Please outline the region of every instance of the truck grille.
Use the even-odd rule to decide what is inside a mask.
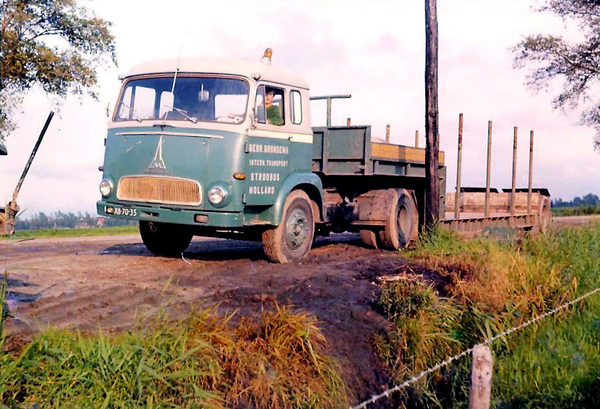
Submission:
[[[117,198],[120,200],[170,204],[198,206],[202,201],[200,184],[192,180],[166,177],[156,176],[127,176],[120,179],[117,190]]]

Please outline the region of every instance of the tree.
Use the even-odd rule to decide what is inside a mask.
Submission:
[[[562,80],[562,90],[553,100],[553,108],[582,108],[581,124],[595,127],[596,133],[594,144],[596,149],[600,149],[600,101],[593,91],[600,78],[600,0],[547,0],[539,11],[554,13],[566,22],[576,22],[582,35],[578,42],[558,36],[537,34],[527,37],[513,49],[515,53],[515,66],[520,67],[530,66],[534,69],[528,77],[528,85],[536,91],[547,87],[556,80]]]
[[[38,85],[45,91],[63,98],[69,93],[81,95],[85,92],[93,98],[98,99],[94,87],[97,83],[97,66],[116,64],[114,38],[110,32],[111,23],[98,18],[88,8],[78,6],[76,0],[0,0],[1,18],[1,42],[0,105],[2,109],[0,116],[0,140],[5,139],[16,127],[13,118],[16,109],[20,106],[24,96],[33,86]]]

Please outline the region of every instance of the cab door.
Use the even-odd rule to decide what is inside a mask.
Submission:
[[[245,148],[246,158],[247,180],[245,195],[247,205],[273,205],[282,182],[289,173],[290,155],[290,138],[288,126],[289,118],[287,106],[287,90],[281,86],[266,84],[260,84],[257,89],[255,100],[255,129],[249,130],[247,142]]]

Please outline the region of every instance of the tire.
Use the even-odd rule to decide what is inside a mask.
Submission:
[[[380,245],[387,250],[396,250],[406,248],[410,243],[415,224],[415,218],[416,206],[409,191],[402,189],[392,190],[394,197],[391,203],[386,220],[385,228],[379,232]]]
[[[144,244],[149,251],[156,255],[165,256],[180,256],[186,250],[190,243],[193,236],[192,232],[186,226],[164,223],[148,221],[140,221],[139,226],[140,234]]]
[[[544,234],[548,231],[551,221],[552,216],[550,207],[551,203],[549,198],[544,196],[541,200],[539,208],[539,229],[542,234]]]
[[[304,191],[296,190],[290,193],[285,202],[283,210],[283,217],[279,226],[264,231],[262,235],[262,241],[265,254],[269,260],[275,263],[286,263],[292,261],[301,259],[306,256],[312,245],[315,232],[314,218],[310,199]]]
[[[377,249],[378,247],[377,239],[377,235],[374,231],[366,229],[362,229],[364,230],[360,230],[360,238],[363,243],[364,244],[368,247]]]

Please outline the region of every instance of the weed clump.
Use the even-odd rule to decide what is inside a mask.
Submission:
[[[236,343],[230,346],[227,356],[232,357],[224,363],[224,369],[228,375],[226,395],[228,399],[228,407],[287,408],[337,408],[346,405],[346,387],[332,362],[321,353],[325,344],[325,338],[316,326],[313,318],[303,313],[293,313],[287,308],[277,307],[275,311],[266,311],[257,323],[244,317],[235,332]]]
[[[125,333],[88,335],[62,331],[49,331],[37,336],[17,357],[0,351],[0,405],[11,407],[31,407],[37,404],[52,408],[75,407],[132,408],[144,407],[163,408],[237,408],[260,407],[283,408],[336,408],[347,404],[346,390],[333,361],[324,355],[325,341],[311,316],[279,307],[274,311],[266,311],[258,321],[243,319],[235,326],[231,321],[232,316],[220,317],[212,310],[195,311],[184,321],[168,322],[163,316],[148,327]]]
[[[389,334],[390,339],[381,340],[378,345],[380,351],[396,370],[394,374],[398,381],[412,374],[417,373],[436,363],[439,356],[449,355],[456,352],[460,346],[457,336],[452,330],[457,327],[461,312],[447,300],[436,296],[435,292],[432,287],[421,282],[399,280],[383,287],[380,299],[384,315],[388,317],[393,325],[394,330]]]

